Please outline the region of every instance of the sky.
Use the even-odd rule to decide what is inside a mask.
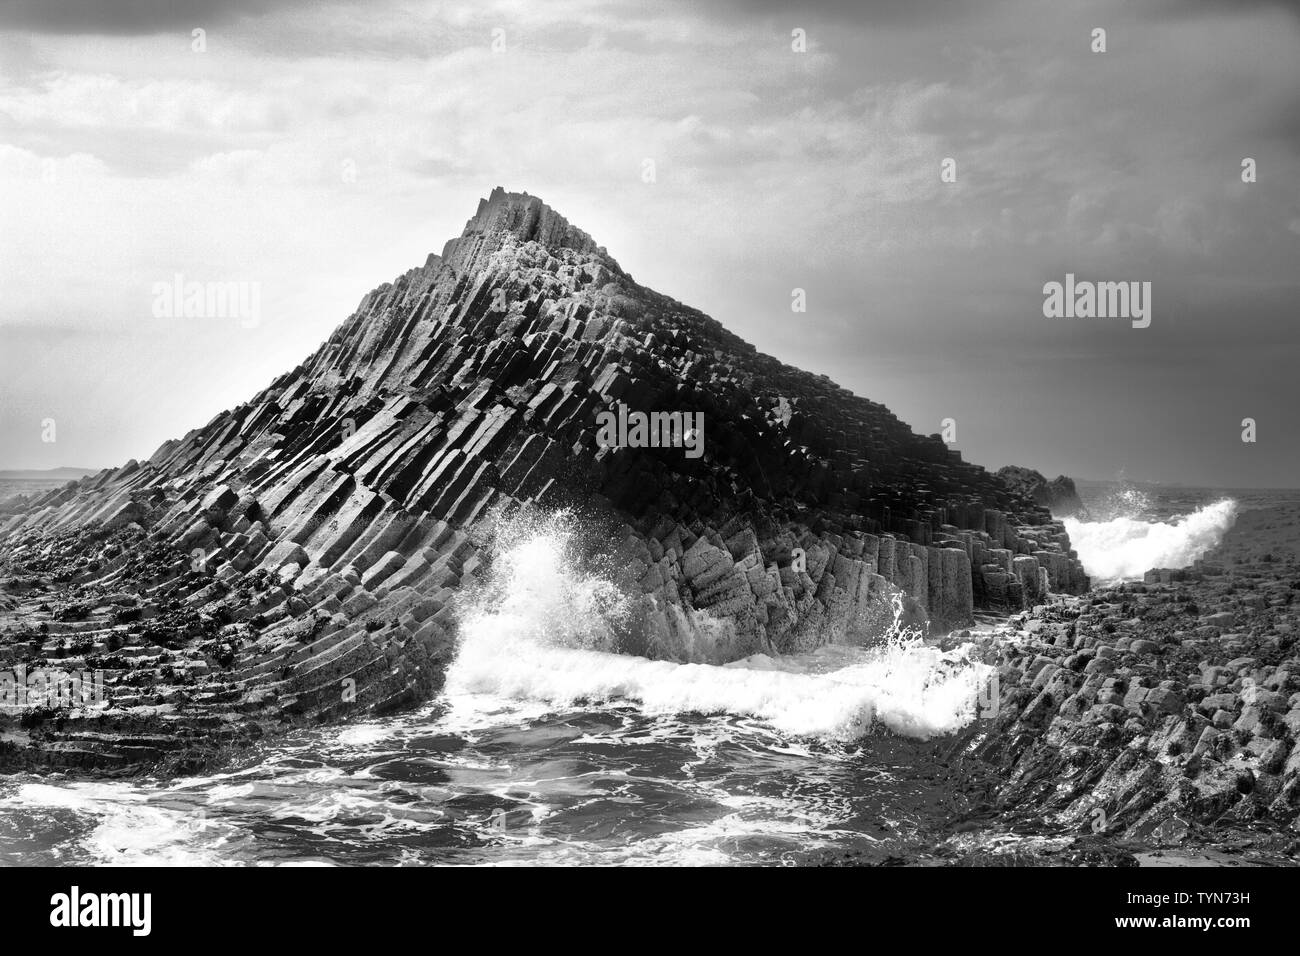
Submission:
[[[495,185],[537,195],[602,244],[637,281],[708,313],[762,350],[886,404],[918,433],[936,433],[951,418],[963,457],[991,468],[1016,463],[1054,474],[1240,488],[1300,486],[1300,187],[1300,3],[1257,0],[1036,0],[829,2],[614,3],[603,0],[450,3],[277,0],[0,0],[0,468],[100,467],[142,457],[253,394],[307,357],[371,290],[441,250]],[[1045,316],[1045,283],[1083,280],[1151,283],[1151,319]],[[168,315],[159,295],[180,283],[237,283],[256,294],[256,318]],[[793,289],[804,289],[806,312],[791,311]],[[1254,159],[1255,182],[1243,182],[1243,159]],[[1255,442],[1242,441],[1245,418],[1254,419]]]

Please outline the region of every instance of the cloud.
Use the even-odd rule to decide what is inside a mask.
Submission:
[[[1300,18],[1300,0],[1166,0],[1161,4],[1153,4],[1150,8],[1151,14],[1157,18],[1163,18],[1183,16],[1200,16],[1210,14],[1224,16],[1238,16],[1260,11],[1283,11]]]
[[[1200,14],[1156,22],[1119,0],[1053,5],[1014,0],[961,7],[885,3],[859,19],[856,4],[655,5],[569,0],[543,5],[504,3],[380,6],[220,3],[206,55],[188,51],[188,3],[161,15],[177,35],[127,36],[126,20],[88,40],[96,12],[22,35],[26,66],[0,78],[0,272],[5,282],[0,334],[19,323],[78,331],[114,348],[65,349],[24,387],[76,395],[103,384],[81,411],[88,429],[115,388],[133,403],[132,440],[150,446],[245,398],[314,348],[368,289],[418,263],[460,229],[479,197],[497,184],[538,194],[602,243],[640,280],[709,313],[781,359],[833,375],[928,431],[960,402],[968,458],[1003,464],[1020,434],[1043,456],[1027,463],[1055,472],[1079,471],[1083,448],[1105,446],[1119,370],[1159,369],[1150,385],[1134,377],[1134,403],[1183,403],[1190,421],[1212,410],[1190,381],[1276,400],[1290,379],[1270,365],[1251,375],[1243,360],[1259,342],[1284,355],[1300,221],[1296,38],[1284,13],[1260,3],[1229,19],[1207,3]],[[176,274],[263,281],[265,324],[253,337],[210,328],[150,325],[139,317],[150,282]],[[1156,319],[1146,339],[1112,324],[1047,325],[1041,318],[1041,285],[1066,273],[1153,281]],[[1035,420],[1007,419],[1006,391],[1031,380],[1039,418],[1075,421],[1080,403],[1099,410],[1068,440]],[[1086,41],[1095,16],[1111,28],[1111,53],[1091,55]],[[1300,452],[1254,460],[1276,485]],[[810,31],[809,53],[791,51],[786,10]],[[791,287],[807,289],[810,312],[793,322],[788,307]],[[1114,453],[1157,468],[1160,457],[1137,443]],[[1247,338],[1218,350],[1226,315]],[[1260,182],[1240,183],[1239,161],[1258,158]],[[1232,458],[1206,454],[1201,470],[1226,473]],[[957,183],[940,182],[940,161],[955,158]],[[34,339],[14,339],[19,373]],[[640,180],[643,159],[656,160],[657,182]],[[494,28],[505,30],[505,51],[491,49]],[[148,452],[121,442],[119,459]]]
[[[316,0],[116,0],[110,3],[99,0],[8,0],[0,9],[0,29],[55,34],[146,35],[230,22],[283,10],[303,10],[320,5]]]
[[[873,0],[869,4],[858,0],[727,0],[718,6],[727,11],[726,16],[741,18],[765,17],[782,19],[794,23],[817,21],[860,27],[865,24],[933,24],[937,21],[963,21],[975,16],[989,16],[998,0],[993,0],[979,7],[945,0]]]

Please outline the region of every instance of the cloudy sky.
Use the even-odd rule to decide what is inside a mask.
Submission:
[[[637,280],[708,312],[761,349],[885,403],[920,433],[953,417],[965,457],[991,467],[1020,462],[1050,473],[1232,486],[1300,486],[1300,9],[1296,3],[1223,0],[769,2],[336,3],[300,0],[0,0],[0,467],[104,466],[140,456],[250,396],[311,352],[371,289],[440,250],[494,185],[538,195],[601,242]],[[1151,281],[1153,322],[1043,317],[1043,285],[1070,272],[1082,279]],[[185,281],[261,283],[261,321],[155,317],[153,285]],[[790,312],[793,288],[806,289],[807,313]],[[1245,417],[1257,420],[1257,443],[1240,441]],[[1257,183],[1242,183],[1243,158],[1256,160]],[[957,182],[940,182],[941,162],[955,159]],[[1106,53],[1091,51],[1096,27],[1106,29]],[[792,50],[793,30],[806,31],[806,53]],[[43,420],[54,419],[56,441],[43,442]]]

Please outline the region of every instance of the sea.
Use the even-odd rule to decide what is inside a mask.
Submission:
[[[242,752],[210,773],[174,779],[96,779],[18,774],[0,778],[0,865],[399,866],[448,865],[772,865],[951,863],[972,852],[1012,854],[1027,841],[1068,840],[1069,834],[1014,831],[981,814],[979,782],[954,774],[951,735],[977,719],[989,668],[968,657],[969,644],[907,630],[896,612],[872,646],[833,646],[793,657],[757,656],[723,666],[650,660],[615,651],[628,606],[616,587],[581,561],[561,520],[508,535],[485,583],[460,609],[461,645],[442,694],[419,710],[361,722],[297,730]],[[1139,485],[1120,480],[1079,484],[1088,515],[1067,525],[1088,572],[1100,581],[1138,577],[1148,568],[1185,566],[1216,544],[1242,510],[1300,500],[1300,493]],[[979,627],[996,634],[1003,625],[984,620]]]

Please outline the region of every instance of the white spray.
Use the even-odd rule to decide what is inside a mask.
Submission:
[[[757,718],[788,734],[843,739],[859,736],[876,722],[900,734],[924,738],[955,731],[975,718],[979,692],[993,669],[969,659],[970,646],[944,653],[901,629],[902,598],[896,595],[893,626],[883,646],[868,648],[828,647],[811,654],[776,658],[760,655],[724,666],[657,661],[613,652],[632,605],[609,580],[581,572],[572,555],[569,516],[557,515],[522,533],[509,534],[498,549],[486,586],[461,610],[461,649],[447,676],[447,695],[488,695],[500,699],[543,701],[557,709],[610,700],[631,703],[650,713],[726,713]]]
[[[1236,519],[1237,503],[1230,499],[1223,499],[1169,522],[1146,522],[1122,515],[1105,521],[1090,522],[1066,518],[1064,523],[1072,545],[1077,551],[1085,570],[1100,583],[1141,578],[1146,571],[1155,568],[1180,568],[1188,566],[1218,544]]]

